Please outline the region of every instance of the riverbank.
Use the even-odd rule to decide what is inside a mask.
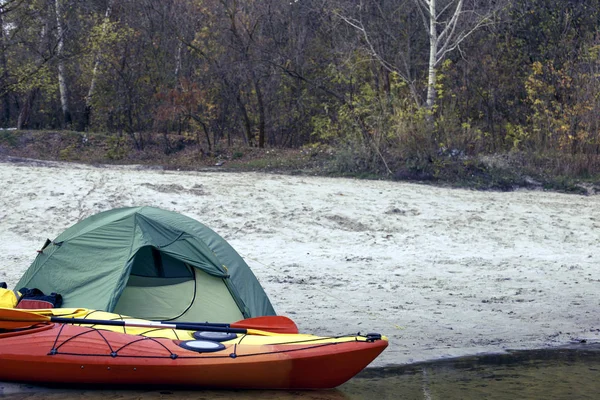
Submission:
[[[486,192],[436,187],[409,183],[255,173],[183,172],[132,166],[101,166],[25,160],[9,162],[0,162],[0,239],[0,279],[13,287],[45,242],[84,217],[115,207],[148,205],[176,211],[201,221],[225,238],[247,261],[271,299],[278,313],[292,317],[303,331],[327,335],[377,331],[390,337],[391,345],[371,366],[408,363],[510,349],[544,348],[582,340],[590,342],[600,341],[600,310],[598,296],[600,252],[600,198],[540,191]]]

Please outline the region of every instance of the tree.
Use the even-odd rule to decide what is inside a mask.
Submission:
[[[1,81],[0,88],[6,88],[9,81],[9,75],[6,52],[7,52],[7,47],[5,33],[4,13],[6,12],[3,6],[0,9],[0,55]],[[0,89],[1,90],[2,104],[2,110],[0,113],[0,126],[7,128],[10,120],[10,98],[9,91]]]
[[[92,73],[88,91],[85,100],[85,105],[83,125],[84,129],[88,127],[90,123],[92,109],[93,107],[93,98],[95,93],[98,73],[102,57],[102,49],[98,48],[95,52]],[[107,3],[103,21],[101,27],[101,35],[104,36],[107,34],[110,21],[110,17],[112,10],[112,0],[109,0]]]
[[[68,88],[66,80],[67,80],[64,59],[64,46],[66,30],[64,28],[63,23],[64,13],[63,13],[61,0],[55,0],[56,25],[57,29],[57,48],[59,92],[62,111],[65,124],[69,125],[71,122],[71,114],[69,106]]]
[[[6,90],[15,94],[17,98],[16,107],[18,111],[17,124],[17,129],[29,128],[32,124],[35,102],[41,102],[44,96],[54,92],[54,86],[51,76],[50,61],[54,59],[56,46],[51,34],[52,20],[52,14],[47,0],[35,0],[30,3],[28,7],[20,7],[17,12],[10,14],[11,19],[6,25],[10,26],[9,33],[15,46],[10,52],[10,56],[17,54],[18,58],[7,57],[8,68],[10,75]]]
[[[416,0],[401,3],[387,0],[372,1],[356,0],[351,2],[354,7],[339,11],[334,9],[333,13],[352,27],[359,33],[368,54],[383,67],[390,72],[398,74],[409,86],[413,98],[418,105],[425,107],[428,111],[433,112],[436,98],[437,69],[449,53],[457,49],[465,39],[482,26],[493,21],[493,15],[499,6],[495,2],[490,5],[474,0],[466,4],[464,0]],[[427,51],[423,47],[422,36],[415,29],[415,19],[420,17],[428,42]],[[424,97],[419,89],[419,81],[425,74],[427,78]],[[389,54],[392,47],[395,54]]]

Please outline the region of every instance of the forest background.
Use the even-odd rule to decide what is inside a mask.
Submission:
[[[600,189],[600,0],[85,0],[1,0],[0,11],[0,156],[16,156],[98,163],[144,163],[188,170],[217,165],[223,168],[278,170],[435,181],[481,188],[508,189],[525,186],[590,193]]]

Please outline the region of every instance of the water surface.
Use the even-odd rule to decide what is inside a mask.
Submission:
[[[502,354],[475,356],[408,365],[367,369],[350,381],[334,390],[310,391],[212,390],[184,390],[175,388],[123,389],[106,387],[94,389],[40,386],[36,385],[0,382],[0,396],[13,399],[95,399],[102,400],[163,399],[168,400],[191,399],[262,399],[281,400],[292,399],[315,400],[357,400],[364,399],[389,400],[476,399],[510,400],[521,399],[600,399],[600,345],[580,345],[561,349],[517,351]]]

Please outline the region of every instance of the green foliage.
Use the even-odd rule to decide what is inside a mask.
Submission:
[[[15,147],[18,145],[18,139],[16,131],[8,131],[0,130],[0,145],[4,146]]]
[[[78,146],[74,144],[71,144],[59,151],[59,159],[65,161],[79,160],[78,151]]]
[[[522,147],[521,144],[526,141],[530,135],[525,126],[518,125],[514,125],[510,123],[506,123],[505,129],[506,133],[506,141],[511,144],[511,150],[518,150]]]
[[[179,152],[196,161],[229,151],[242,143],[251,147],[264,134],[267,146],[302,149],[304,160],[327,159],[333,172],[358,175],[403,176],[419,179],[448,179],[461,174],[496,182],[500,188],[503,180],[476,162],[489,154],[527,154],[519,168],[537,165],[538,159],[544,159],[544,174],[594,176],[600,172],[596,158],[600,153],[600,47],[597,42],[600,0],[516,0],[508,2],[497,24],[476,30],[461,43],[461,52],[452,52],[438,68],[436,105],[432,111],[421,107],[425,93],[429,44],[414,2],[365,4],[365,8],[351,9],[341,1],[281,3],[239,2],[208,0],[151,2],[120,2],[105,21],[104,2],[68,2],[64,17],[68,28],[62,60],[65,64],[74,125],[83,130],[109,132],[110,139],[103,143],[110,160],[126,160],[136,156],[152,158],[144,147],[163,146],[160,152],[176,158]],[[0,76],[4,104],[1,125],[53,130],[63,124],[59,97],[56,16],[51,2],[32,0],[3,15],[5,31]],[[53,156],[70,160],[87,149],[78,142],[53,144]],[[334,12],[359,17],[369,35],[364,35],[333,17]],[[0,142],[5,147],[18,146],[21,139],[1,131]],[[256,162],[249,151],[235,151],[227,160]],[[97,84],[90,103],[87,98],[92,80]],[[389,11],[394,6],[396,13],[382,15],[378,7]]]
[[[24,64],[16,68],[11,71],[14,76],[15,84],[12,88],[18,92],[25,93],[34,89],[38,89],[49,96],[55,96],[58,92],[58,84],[53,71],[51,71],[48,65]]]
[[[129,152],[127,142],[123,136],[119,135],[112,135],[107,140],[107,144],[106,157],[111,160],[116,161],[121,160],[125,158]]]
[[[576,59],[560,65],[560,69],[556,68],[553,63],[548,63],[535,62],[532,66],[532,71],[526,83],[529,102],[533,111],[529,119],[532,138],[529,144],[531,148],[547,150],[557,150],[561,152],[576,154],[597,151],[600,140],[600,130],[597,123],[597,116],[600,109],[600,96],[597,91],[600,87],[600,76],[596,72],[600,67],[600,63],[597,59],[589,56],[595,52],[595,48],[591,47],[589,52],[582,54]]]

